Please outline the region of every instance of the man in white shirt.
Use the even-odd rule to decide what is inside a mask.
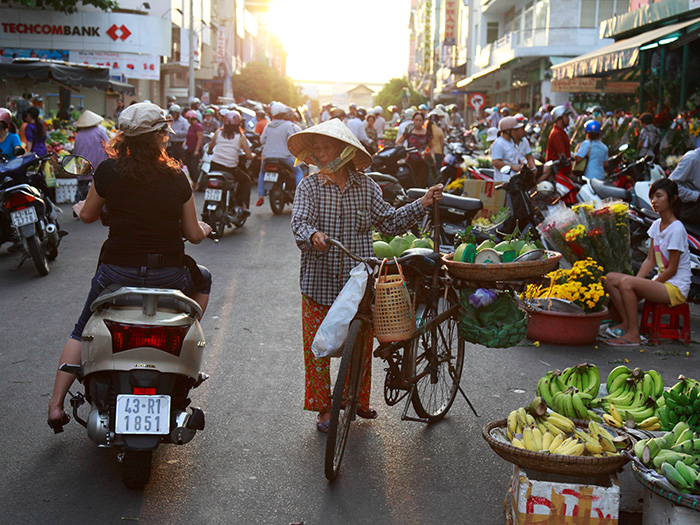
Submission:
[[[320,122],[322,123],[328,121],[331,117],[330,110],[332,106],[331,104],[327,104],[323,106],[323,110],[320,117]]]
[[[185,156],[184,145],[189,127],[190,126],[186,119],[183,118],[181,114],[182,111],[180,105],[174,104],[170,106],[169,113],[172,119],[171,128],[175,134],[170,137],[168,148],[170,151],[170,155],[177,160],[183,160],[184,162]]]
[[[523,167],[527,163],[531,169],[535,169],[534,159],[531,154],[531,150],[525,135],[524,125],[514,117],[507,116],[501,119],[499,123],[500,136],[494,142],[491,148],[492,163],[494,168],[494,180],[501,182],[507,182],[511,176],[499,172],[505,165],[509,165],[513,173],[519,172]]]
[[[376,119],[374,124],[374,128],[377,133],[377,139],[383,139],[386,124],[386,120],[383,116],[383,108],[378,105],[374,107],[374,112]]]
[[[367,148],[374,149],[370,140],[367,135],[365,128],[364,121],[367,112],[363,108],[355,109],[355,115],[346,122],[347,126],[363,145]]]

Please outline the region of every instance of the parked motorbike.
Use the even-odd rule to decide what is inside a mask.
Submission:
[[[496,188],[500,190],[506,191],[506,206],[511,209],[511,214],[499,229],[499,232],[506,234],[512,233],[517,228],[525,235],[528,231],[535,240],[540,237],[536,227],[544,220],[543,214],[532,202],[530,194],[535,184],[535,174],[528,166],[524,166],[519,173],[511,175],[508,181]],[[505,175],[510,175],[512,171],[510,165],[506,165],[499,171]]]
[[[389,146],[381,150],[373,156],[373,163],[364,173],[374,180],[381,187],[383,199],[387,202],[397,207],[406,202],[406,191],[410,188],[418,186],[414,171],[406,162],[406,155],[412,148],[407,149],[401,146]]]
[[[292,172],[287,166],[285,159],[273,158],[263,159],[264,165],[264,183],[265,193],[269,196],[270,208],[274,214],[281,214],[284,210],[285,205],[293,203],[296,189],[296,181]]]
[[[207,179],[205,191],[203,208],[201,217],[203,221],[209,224],[218,237],[222,237],[226,227],[242,227],[250,214],[249,210],[244,208],[243,203],[239,200],[237,192],[239,183],[230,174],[219,171],[212,171],[207,174]]]
[[[49,273],[48,262],[54,260],[58,254],[58,249],[61,239],[67,232],[60,230],[56,217],[55,207],[42,189],[46,187],[41,169],[33,173],[29,172],[30,168],[40,166],[49,159],[50,155],[39,157],[33,153],[25,155],[23,148],[17,148],[15,154],[19,156],[0,165],[0,243],[12,242],[10,251],[22,253],[22,257],[18,269],[27,259],[31,258],[39,274],[43,277]]]

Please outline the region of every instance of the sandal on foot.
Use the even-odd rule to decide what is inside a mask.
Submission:
[[[330,421],[323,422],[319,420],[317,420],[316,425],[318,431],[324,433],[328,433]]]
[[[636,347],[641,346],[642,342],[633,342],[629,341],[623,337],[619,337],[619,338],[606,341],[605,342],[606,345],[618,347]]]
[[[624,336],[625,332],[618,328],[613,328],[607,327],[605,331],[606,334],[610,337],[615,339],[620,338]]]
[[[63,432],[63,426],[70,422],[70,416],[64,413],[63,417],[57,420],[47,419],[47,424],[53,429],[55,434]]]
[[[370,408],[366,411],[359,408],[358,408],[356,412],[357,416],[358,416],[365,419],[375,419],[378,417],[378,413],[374,409]]]

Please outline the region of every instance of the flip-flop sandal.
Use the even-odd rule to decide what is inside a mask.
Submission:
[[[626,333],[622,331],[622,330],[618,328],[614,328],[606,327],[605,333],[610,337],[615,339],[620,338]]]
[[[316,424],[317,430],[323,433],[328,433],[329,429],[329,422],[325,422],[317,421]]]
[[[63,426],[70,422],[70,416],[64,413],[63,418],[56,420],[47,419],[47,424],[53,429],[55,434],[63,432]]]
[[[621,337],[619,338],[606,341],[605,342],[606,345],[618,347],[638,347],[642,345],[642,342],[637,343],[628,341]]]
[[[371,408],[367,411],[362,410],[358,408],[356,412],[358,416],[364,419],[375,419],[378,417],[378,413],[373,409]]]

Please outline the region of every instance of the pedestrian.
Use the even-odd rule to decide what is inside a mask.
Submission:
[[[259,175],[258,186],[258,199],[255,206],[262,206],[264,202],[264,173],[265,159],[270,158],[283,159],[282,161],[295,177],[297,187],[303,177],[303,173],[300,167],[295,165],[295,158],[290,152],[287,146],[287,142],[290,136],[302,129],[289,120],[288,116],[291,111],[287,106],[280,102],[276,102],[271,105],[271,114],[273,119],[265,128],[260,139],[263,146],[261,168]]]
[[[89,110],[85,110],[75,123],[77,130],[74,143],[73,154],[83,157],[90,161],[94,168],[97,168],[100,163],[108,157],[103,145],[109,143],[109,138],[104,127],[100,125],[103,120],[101,116]]]
[[[190,180],[194,183],[198,181],[199,167],[199,162],[201,157],[203,145],[203,125],[199,122],[197,113],[191,109],[186,112],[185,116],[189,124],[185,142],[186,164]]]
[[[604,286],[623,322],[608,330],[609,335],[616,337],[606,342],[612,346],[639,346],[641,342],[638,323],[638,303],[641,298],[673,307],[685,303],[691,283],[690,257],[687,232],[681,221],[677,219],[679,200],[677,183],[669,179],[661,179],[654,182],[648,192],[653,208],[661,217],[653,222],[648,233],[651,241],[647,256],[636,276],[612,272],[605,275]],[[657,275],[651,280],[645,277],[656,267]]]
[[[331,116],[332,104],[329,103],[324,105],[320,117],[320,123],[325,122],[331,119]]]
[[[449,118],[447,114],[442,112],[437,108],[429,114],[428,126],[430,127],[430,133],[432,137],[430,146],[434,156],[434,165],[437,171],[442,165],[444,154],[444,145],[445,135],[440,123],[444,119],[443,114]]]
[[[419,110],[412,115],[411,122],[397,139],[396,143],[402,145],[405,141],[409,148],[415,149],[407,155],[407,162],[413,170],[415,174],[418,187],[423,188],[427,187],[429,178],[430,170],[434,162],[431,147],[432,136],[430,128],[426,128],[423,115]]]
[[[373,126],[376,131],[377,135],[377,140],[380,141],[383,139],[385,130],[387,124],[386,120],[383,115],[383,107],[377,104],[374,108],[375,122]]]
[[[197,245],[212,231],[208,224],[198,221],[192,190],[179,164],[166,154],[166,145],[171,131],[164,111],[153,103],[138,103],[126,108],[119,117],[119,132],[107,148],[110,158],[98,166],[86,200],[75,204],[73,209],[83,222],[91,223],[98,219],[105,205],[110,215],[109,235],[100,252],[99,263],[81,314],[63,349],[59,363],[81,365],[81,334],[92,313],[90,306],[100,293],[111,284],[179,289],[196,301],[204,311],[207,305],[211,286],[211,274],[185,255],[183,237]],[[49,404],[48,425],[57,431],[70,420],[63,409],[66,394],[76,376],[58,370]]]
[[[21,147],[21,142],[15,125],[12,120],[11,112],[5,108],[0,108],[0,154],[4,155],[10,159],[15,158],[14,149],[17,147]]]
[[[642,125],[637,144],[638,157],[641,158],[648,156],[652,156],[655,160],[658,154],[661,141],[661,130],[652,124],[654,119],[653,115],[647,112],[642,114],[639,120]]]
[[[180,106],[176,104],[171,104],[169,111],[170,116],[172,119],[171,128],[175,133],[170,139],[168,146],[169,149],[168,154],[176,160],[184,163],[186,160],[184,146],[188,131],[189,125],[186,119],[182,117],[181,113],[182,111]]]
[[[349,271],[357,264],[336,248],[329,248],[325,241],[330,237],[340,240],[350,250],[361,257],[373,257],[372,238],[372,225],[385,234],[396,235],[403,233],[425,214],[425,209],[442,196],[442,185],[431,187],[422,198],[398,209],[383,201],[381,190],[374,181],[359,171],[371,165],[372,158],[349,128],[336,118],[293,135],[289,140],[289,150],[301,161],[316,165],[319,171],[307,177],[299,184],[293,206],[291,226],[297,246],[301,251],[300,283],[302,298],[302,324],[305,371],[305,387],[304,410],[318,412],[316,424],[318,431],[328,432],[331,405],[330,384],[330,358],[316,358],[311,349],[313,340],[324,317],[349,277]],[[373,420],[378,415],[370,406],[371,366],[373,339],[369,338],[366,349],[357,416]]]
[[[40,109],[36,106],[32,106],[25,111],[25,121],[28,123],[25,129],[26,141],[26,148],[27,152],[32,152],[40,157],[47,154],[46,142],[47,134],[46,125],[40,116]]]
[[[553,109],[551,114],[554,125],[548,137],[545,161],[559,161],[562,156],[567,160],[571,160],[571,142],[566,130],[570,123],[570,116],[573,113],[571,109],[564,105],[559,105]],[[568,164],[560,165],[559,172],[563,175],[568,175],[571,171],[570,161]]]
[[[367,134],[367,129],[364,121],[368,112],[363,108],[351,108],[352,112],[354,109],[354,114],[348,114],[348,120],[346,123],[348,127],[358,139],[362,145],[372,153],[377,150],[372,145],[370,139]]]
[[[253,158],[247,139],[240,129],[241,121],[241,114],[234,110],[230,110],[224,118],[223,128],[217,131],[208,146],[208,153],[212,154],[210,171],[221,171],[238,181],[237,198],[243,205],[244,209],[249,209],[251,183],[250,176],[238,167],[241,153],[245,153],[248,160]]]
[[[458,107],[454,104],[450,105],[450,110],[452,114],[452,118],[451,125],[458,129],[462,129],[464,125],[464,120],[459,112]]]
[[[679,197],[681,202],[678,218],[684,222],[694,224],[700,224],[700,147],[696,149],[686,152],[675,169],[668,177],[678,184]]]
[[[583,176],[589,179],[593,179],[604,180],[606,176],[606,170],[608,167],[608,161],[609,151],[607,146],[600,140],[601,126],[599,122],[595,120],[590,120],[585,123],[584,128],[587,139],[581,143],[576,151],[574,159],[577,164],[587,159]]]
[[[367,115],[365,123],[365,129],[366,135],[372,147],[369,151],[376,151],[378,143],[378,133],[375,127],[376,119],[375,113],[371,113]]]

